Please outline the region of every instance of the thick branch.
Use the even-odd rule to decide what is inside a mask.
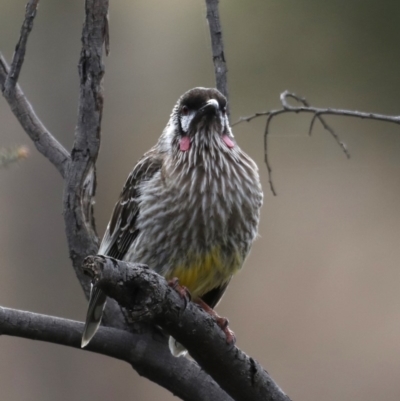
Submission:
[[[264,400],[271,401],[290,401],[289,397],[283,393],[266,371],[256,361],[234,346],[227,344],[225,336],[211,316],[192,303],[188,303],[179,296],[167,283],[165,279],[153,271],[142,266],[119,261],[109,257],[95,256],[85,259],[85,270],[93,276],[96,283],[107,295],[116,299],[119,304],[129,310],[133,319],[146,319],[154,322],[165,330],[186,347],[191,355],[208,374],[234,399],[238,401]]]
[[[80,269],[83,259],[87,254],[96,253],[98,248],[98,243],[93,214],[93,199],[96,187],[96,180],[95,163],[99,152],[101,124],[103,105],[103,98],[102,81],[104,73],[104,66],[102,60],[102,54],[107,28],[108,0],[85,0],[85,20],[82,33],[82,47],[79,64],[80,86],[80,93],[78,113],[78,120],[75,132],[75,139],[71,155],[71,163],[65,183],[64,196],[64,217],[70,256],[77,276],[88,298],[90,289],[88,281]]]
[[[8,91],[5,90],[5,85],[9,72],[9,68],[3,56],[0,53],[0,85],[3,95],[17,119],[26,133],[30,137],[38,151],[44,155],[57,169],[64,178],[65,176],[67,167],[71,157],[67,151],[52,135],[37,116],[33,108],[25,96],[18,84],[14,86],[10,86]]]
[[[212,50],[213,60],[216,82],[216,86],[219,91],[225,95],[228,100],[227,71],[227,65],[225,60],[223,40],[222,37],[222,31],[219,13],[219,0],[206,0],[207,16],[210,31]],[[228,104],[227,112],[229,117],[229,102]]]
[[[230,397],[196,364],[184,358],[173,358],[165,344],[165,339],[160,335],[150,343],[143,340],[143,335],[132,334],[122,330],[101,327],[94,338],[85,350],[108,356],[128,362],[142,375],[158,383],[171,391],[176,395],[187,401],[201,401],[205,400],[226,401],[232,401]],[[58,344],[80,349],[81,339],[83,328],[83,323],[60,318],[0,307],[0,335],[8,335]]]

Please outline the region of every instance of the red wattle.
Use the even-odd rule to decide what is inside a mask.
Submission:
[[[180,150],[184,152],[184,151],[188,151],[190,147],[190,138],[186,136],[185,136],[181,138],[180,143]]]
[[[233,148],[235,146],[234,143],[231,138],[227,135],[223,135],[223,137],[222,138],[225,143],[229,148]]]

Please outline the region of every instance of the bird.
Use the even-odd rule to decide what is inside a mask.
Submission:
[[[157,143],[137,163],[128,177],[116,204],[99,249],[98,254],[129,262],[144,264],[166,278],[175,287],[183,288],[189,292],[191,300],[216,317],[217,322],[224,331],[228,342],[233,341],[234,336],[227,326],[227,320],[218,316],[213,310],[221,299],[233,275],[241,269],[257,235],[263,196],[257,165],[238,145],[232,133],[227,113],[227,98],[215,88],[196,87],[186,92],[179,98]],[[107,297],[99,288],[92,287],[81,346],[85,347],[95,334],[100,324]],[[172,354],[178,356],[187,354],[185,348],[170,336],[169,345]]]

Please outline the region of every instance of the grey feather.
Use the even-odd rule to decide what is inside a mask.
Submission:
[[[95,334],[101,322],[102,315],[106,302],[106,296],[101,290],[92,287],[87,314],[84,330],[82,338],[81,347],[84,348],[88,344]]]
[[[118,201],[115,206],[111,219],[100,246],[98,254],[110,256],[120,260],[123,260],[126,253],[138,235],[138,231],[136,227],[136,220],[139,212],[139,208],[137,204],[138,190],[138,186],[142,181],[147,179],[159,169],[161,165],[159,161],[153,157],[153,153],[150,151],[139,161],[132,172],[129,176]],[[81,347],[85,347],[93,337],[100,326],[103,312],[106,302],[106,295],[99,289],[92,286],[90,298],[82,340]]]

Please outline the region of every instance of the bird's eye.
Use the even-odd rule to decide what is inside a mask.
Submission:
[[[189,111],[188,107],[187,106],[183,106],[181,110],[181,114],[184,116],[188,115]]]

